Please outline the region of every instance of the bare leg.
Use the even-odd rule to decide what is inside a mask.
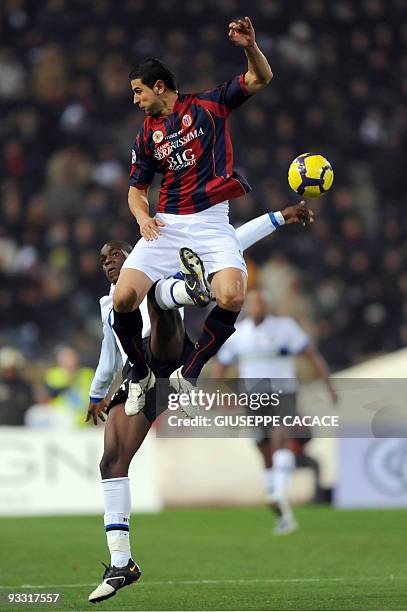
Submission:
[[[104,436],[104,453],[100,465],[100,470],[102,479],[118,478],[127,476],[130,463],[133,457],[139,449],[147,434],[151,426],[151,424],[142,412],[132,417],[127,416],[124,409],[124,404],[120,404],[111,408],[106,422]]]
[[[271,456],[269,451],[270,447],[270,441],[267,439],[263,439],[262,441],[257,443],[257,447],[263,459],[264,467],[267,469],[272,467],[272,461]]]
[[[139,270],[127,268],[121,270],[115,289],[113,297],[114,309],[118,312],[128,313],[138,308],[140,304],[153,284],[153,282],[146,274]]]

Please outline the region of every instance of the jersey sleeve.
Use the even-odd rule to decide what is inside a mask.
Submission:
[[[302,352],[308,345],[310,341],[309,337],[302,329],[295,320],[291,319],[287,319],[286,338],[286,344],[288,349],[291,354],[297,354]]]
[[[217,358],[220,363],[225,366],[228,366],[234,363],[238,360],[238,355],[237,348],[235,340],[235,336],[231,336],[224,344],[220,349],[217,354]]]
[[[91,400],[97,401],[104,398],[107,394],[114,380],[117,373],[121,367],[122,363],[121,355],[112,330],[107,321],[103,321],[103,337],[98,365],[96,369],[94,377],[91,384],[89,395]]]
[[[242,74],[222,84],[215,88],[196,95],[203,105],[209,108],[216,106],[213,110],[217,110],[219,114],[226,116],[234,109],[242,105],[250,96],[245,86],[244,79],[244,75]]]
[[[132,151],[131,168],[129,182],[130,185],[138,189],[143,189],[149,186],[153,179],[157,167],[157,163],[154,157],[146,149],[144,138],[144,128],[142,128],[136,138]]]

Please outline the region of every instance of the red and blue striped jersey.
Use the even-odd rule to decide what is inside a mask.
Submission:
[[[162,177],[158,207],[159,212],[175,214],[190,214],[204,210],[227,199],[240,197],[252,189],[245,179],[233,170],[233,149],[227,119],[232,110],[240,106],[249,96],[244,84],[244,75],[240,75],[214,89],[198,94],[179,95],[172,113],[168,116],[148,116],[138,134],[132,152],[132,167],[130,175],[130,185],[139,189],[146,189],[152,181],[155,173],[161,173]]]

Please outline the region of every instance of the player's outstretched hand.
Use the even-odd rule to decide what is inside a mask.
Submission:
[[[106,409],[108,405],[108,403],[104,398],[98,402],[94,402],[90,401],[89,404],[86,418],[85,422],[88,422],[92,417],[94,425],[97,425],[97,418],[100,418],[101,421],[105,422]]]
[[[305,201],[301,201],[299,204],[287,207],[282,212],[286,224],[298,223],[306,226],[314,223],[314,214],[312,210],[307,207]]]
[[[250,18],[246,16],[244,19],[239,19],[230,23],[229,24],[229,30],[228,34],[231,41],[238,46],[242,47],[246,47],[253,46],[255,42],[255,32]]]
[[[165,224],[160,220],[154,217],[155,218],[148,218],[141,222],[139,228],[140,226],[140,231],[141,235],[145,240],[150,241],[158,239],[160,234],[159,227],[165,227]]]

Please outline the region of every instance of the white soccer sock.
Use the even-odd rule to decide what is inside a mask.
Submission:
[[[161,280],[156,284],[155,293],[155,297],[158,304],[163,310],[180,308],[186,305],[193,305],[194,303],[186,291],[185,286],[185,282],[182,280],[171,277],[171,278]]]
[[[128,477],[101,480],[104,492],[105,509],[104,522],[106,531],[107,541],[111,556],[111,565],[118,567],[122,567],[126,566],[131,556],[129,536],[129,524],[131,508],[130,481]]]
[[[273,475],[272,479],[273,485],[273,492],[271,496],[268,500],[279,505],[284,516],[292,516],[292,512],[288,500],[288,490],[294,468],[295,468],[295,457],[293,452],[287,448],[283,448],[274,452],[272,457],[273,465],[272,471]]]
[[[272,499],[274,492],[274,473],[273,468],[267,468],[263,470],[263,477],[264,487],[266,499],[268,501]]]
[[[236,233],[242,247],[243,252],[244,251],[255,243],[274,232],[279,227],[285,224],[284,218],[281,212],[271,212],[262,215],[248,222],[237,228]]]

